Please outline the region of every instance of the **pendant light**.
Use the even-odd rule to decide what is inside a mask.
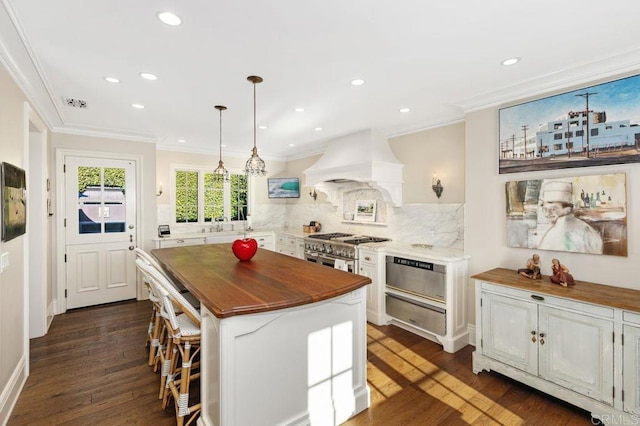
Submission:
[[[265,162],[258,156],[256,144],[256,84],[260,83],[264,80],[258,76],[250,76],[246,78],[253,84],[254,102],[254,108],[253,113],[254,117],[253,130],[253,135],[254,143],[252,151],[252,155],[245,165],[245,173],[249,176],[265,176],[267,173],[265,166]]]
[[[222,160],[222,111],[226,110],[227,106],[217,105],[214,107],[219,110],[220,120],[219,130],[220,134],[219,139],[219,149],[220,154],[218,167],[213,171],[214,175],[217,179],[221,179],[224,181],[229,181],[229,174],[228,170],[224,168],[224,164]]]

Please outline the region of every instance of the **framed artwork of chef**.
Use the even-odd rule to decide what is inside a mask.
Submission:
[[[626,174],[615,174],[532,180],[512,181],[506,183],[506,200],[507,246],[518,247],[570,252],[623,256],[627,256],[627,217],[626,194]]]

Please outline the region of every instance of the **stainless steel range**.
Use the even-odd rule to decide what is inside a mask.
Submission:
[[[343,233],[326,233],[322,234],[312,234],[304,239],[305,245],[305,260],[338,269],[341,269],[353,273],[357,271],[358,252],[356,248],[357,244],[389,241],[389,239],[384,238]]]

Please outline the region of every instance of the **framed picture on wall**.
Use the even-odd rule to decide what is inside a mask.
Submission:
[[[375,222],[376,216],[376,200],[356,200],[355,216],[354,220],[364,222]]]
[[[640,162],[640,99],[637,95],[640,91],[640,74],[601,84],[499,109],[499,174],[508,173]]]
[[[25,170],[8,163],[2,162],[0,165],[0,197],[2,201],[2,226],[1,235],[2,241],[9,241],[25,233],[26,231],[26,198],[25,194],[26,186]]]
[[[506,203],[507,245],[511,247],[620,256],[627,256],[627,226],[626,173],[615,174],[514,181],[506,182]]]

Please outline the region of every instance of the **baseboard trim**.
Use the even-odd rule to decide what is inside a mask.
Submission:
[[[25,356],[24,354],[18,363],[1,394],[0,395],[0,424],[3,425],[7,424],[9,419],[27,378]]]
[[[50,303],[47,309],[47,326],[46,324],[47,329],[45,333],[49,331],[48,330],[54,318],[57,313],[56,311],[57,309],[57,299],[53,299]]]

